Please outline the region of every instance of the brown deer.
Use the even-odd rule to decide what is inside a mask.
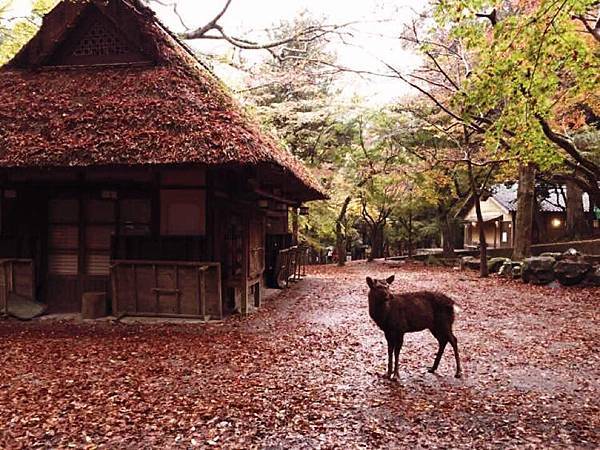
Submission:
[[[390,285],[394,280],[394,275],[384,280],[378,280],[367,277],[366,281],[370,289],[368,296],[370,317],[374,320],[378,327],[384,331],[388,346],[388,363],[387,378],[398,378],[398,360],[405,333],[415,332],[429,329],[440,345],[433,366],[428,370],[431,374],[436,371],[448,342],[452,345],[456,363],[456,370],[455,377],[460,378],[462,374],[459,358],[457,340],[452,331],[455,312],[455,305],[453,300],[445,295],[435,292],[424,291],[401,294],[391,294]],[[392,373],[392,365],[393,357],[395,357],[394,369]]]

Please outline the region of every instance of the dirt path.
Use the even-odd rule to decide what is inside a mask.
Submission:
[[[335,268],[319,269],[251,317],[207,325],[146,325],[0,322],[0,448],[27,447],[114,447],[339,448],[541,448],[598,448],[600,444],[600,393],[599,320],[600,290],[533,287],[497,279],[481,281],[472,274],[413,266],[391,269],[381,264],[356,264],[342,270]],[[401,356],[401,381],[390,382],[379,376],[385,371],[386,355],[383,336],[367,316],[365,275],[381,277],[396,273],[396,290],[440,289],[456,298],[462,309],[455,327],[464,363],[465,379],[454,380],[452,352],[447,350],[437,376],[425,372],[435,356],[436,342],[429,333],[408,334]]]

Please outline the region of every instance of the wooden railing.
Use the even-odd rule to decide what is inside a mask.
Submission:
[[[308,259],[308,248],[301,246],[293,246],[279,251],[276,264],[277,270],[277,283],[278,287],[283,288],[287,287],[290,281],[297,281],[306,275],[306,267]]]

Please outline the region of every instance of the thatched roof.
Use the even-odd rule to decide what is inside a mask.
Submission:
[[[152,11],[135,0],[81,1],[65,0],[46,16],[40,32],[0,72],[0,167],[80,167],[110,165],[189,164],[223,165],[227,164],[268,166],[285,176],[291,187],[303,200],[324,198],[320,186],[302,163],[261,130],[257,123],[246,115],[221,82],[192,55],[190,51],[157,21]],[[120,32],[137,56],[130,62],[99,65],[72,65],[60,61],[69,50],[69,36],[88,15],[98,13]]]

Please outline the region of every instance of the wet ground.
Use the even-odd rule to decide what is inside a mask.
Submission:
[[[378,263],[312,269],[312,274],[247,318],[232,318],[220,324],[137,324],[0,321],[0,448],[39,447],[135,448],[140,447],[293,448],[600,448],[600,319],[600,289],[534,287],[500,279],[479,280],[474,273],[414,266],[391,267]],[[396,273],[395,290],[439,289],[456,299],[462,310],[454,324],[466,376],[455,380],[452,352],[448,347],[436,376],[428,373],[438,344],[428,332],[408,334],[401,355],[400,381],[385,380],[386,352],[383,335],[369,319],[367,309],[365,275],[381,277]]]

